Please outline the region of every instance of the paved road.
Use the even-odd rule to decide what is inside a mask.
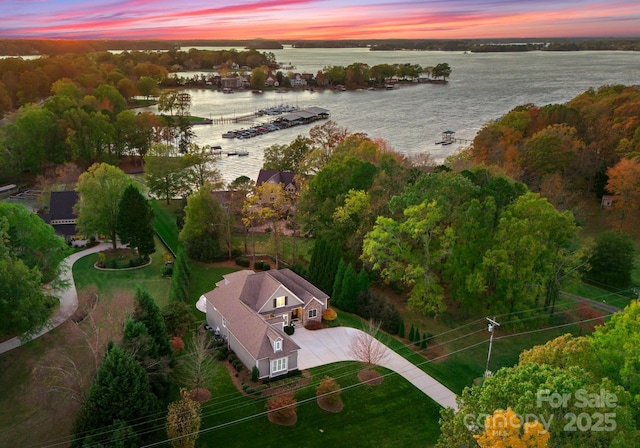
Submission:
[[[350,352],[349,347],[351,342],[361,330],[348,327],[340,327],[311,331],[297,326],[292,339],[302,348],[298,353],[298,368],[302,370],[341,361],[358,361]],[[385,346],[385,354],[379,364],[399,374],[417,387],[424,393],[443,407],[451,407],[457,411],[456,394],[451,391],[423,371],[389,348]]]
[[[67,282],[68,287],[59,293],[60,305],[56,313],[47,323],[40,332],[30,339],[35,339],[47,333],[63,323],[72,316],[78,307],[78,300],[75,285],[72,274],[72,265],[79,259],[89,254],[101,251],[112,247],[111,243],[101,243],[96,246],[76,253],[64,259],[62,263],[61,270],[60,279]],[[0,354],[15,349],[30,340],[22,341],[19,337],[15,337],[4,342],[0,343]]]

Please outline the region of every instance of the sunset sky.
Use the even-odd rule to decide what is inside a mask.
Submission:
[[[408,38],[424,39],[457,38],[631,36],[640,36],[640,1],[636,0],[313,0],[180,0],[0,0],[0,38],[131,39],[339,39]]]

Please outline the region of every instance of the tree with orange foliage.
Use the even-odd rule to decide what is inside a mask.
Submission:
[[[614,166],[607,170],[608,181],[605,189],[614,194],[613,209],[613,219],[620,230],[637,230],[637,220],[640,209],[640,160],[636,158],[634,159],[623,158]]]
[[[550,433],[544,429],[541,423],[537,421],[527,422],[522,425],[520,419],[510,407],[505,410],[496,410],[493,414],[485,419],[485,429],[483,433],[473,436],[476,440],[481,448],[547,448]]]
[[[287,425],[295,423],[297,419],[296,410],[297,403],[293,391],[288,391],[272,396],[266,403],[266,408],[268,412],[269,420],[275,423]]]

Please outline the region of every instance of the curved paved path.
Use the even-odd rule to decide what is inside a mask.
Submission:
[[[350,352],[349,347],[351,342],[360,330],[348,327],[338,327],[312,331],[307,330],[303,327],[296,327],[295,333],[290,337],[302,348],[298,353],[298,368],[302,370],[340,361],[358,361]],[[385,346],[385,354],[379,364],[399,374],[413,384],[424,393],[443,407],[450,407],[457,411],[456,394],[391,349]]]
[[[72,272],[73,264],[79,259],[87,255],[113,247],[111,243],[100,243],[98,245],[73,254],[63,260],[61,266],[60,280],[67,282],[67,287],[59,293],[60,305],[55,315],[51,317],[40,332],[29,339],[22,341],[20,337],[15,337],[4,342],[0,343],[0,354],[14,349],[22,345],[47,333],[63,323],[72,316],[78,307],[78,299]]]

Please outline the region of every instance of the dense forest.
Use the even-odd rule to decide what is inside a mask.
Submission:
[[[588,90],[565,104],[553,104],[541,107],[525,105],[516,108],[497,120],[486,125],[476,136],[469,153],[474,162],[499,167],[510,177],[526,184],[530,189],[543,195],[559,210],[571,210],[581,221],[585,219],[588,203],[600,200],[603,194],[617,195],[612,216],[618,227],[631,232],[637,231],[638,207],[638,188],[632,184],[638,180],[638,157],[640,153],[640,89],[636,86],[629,87],[618,85]]]

